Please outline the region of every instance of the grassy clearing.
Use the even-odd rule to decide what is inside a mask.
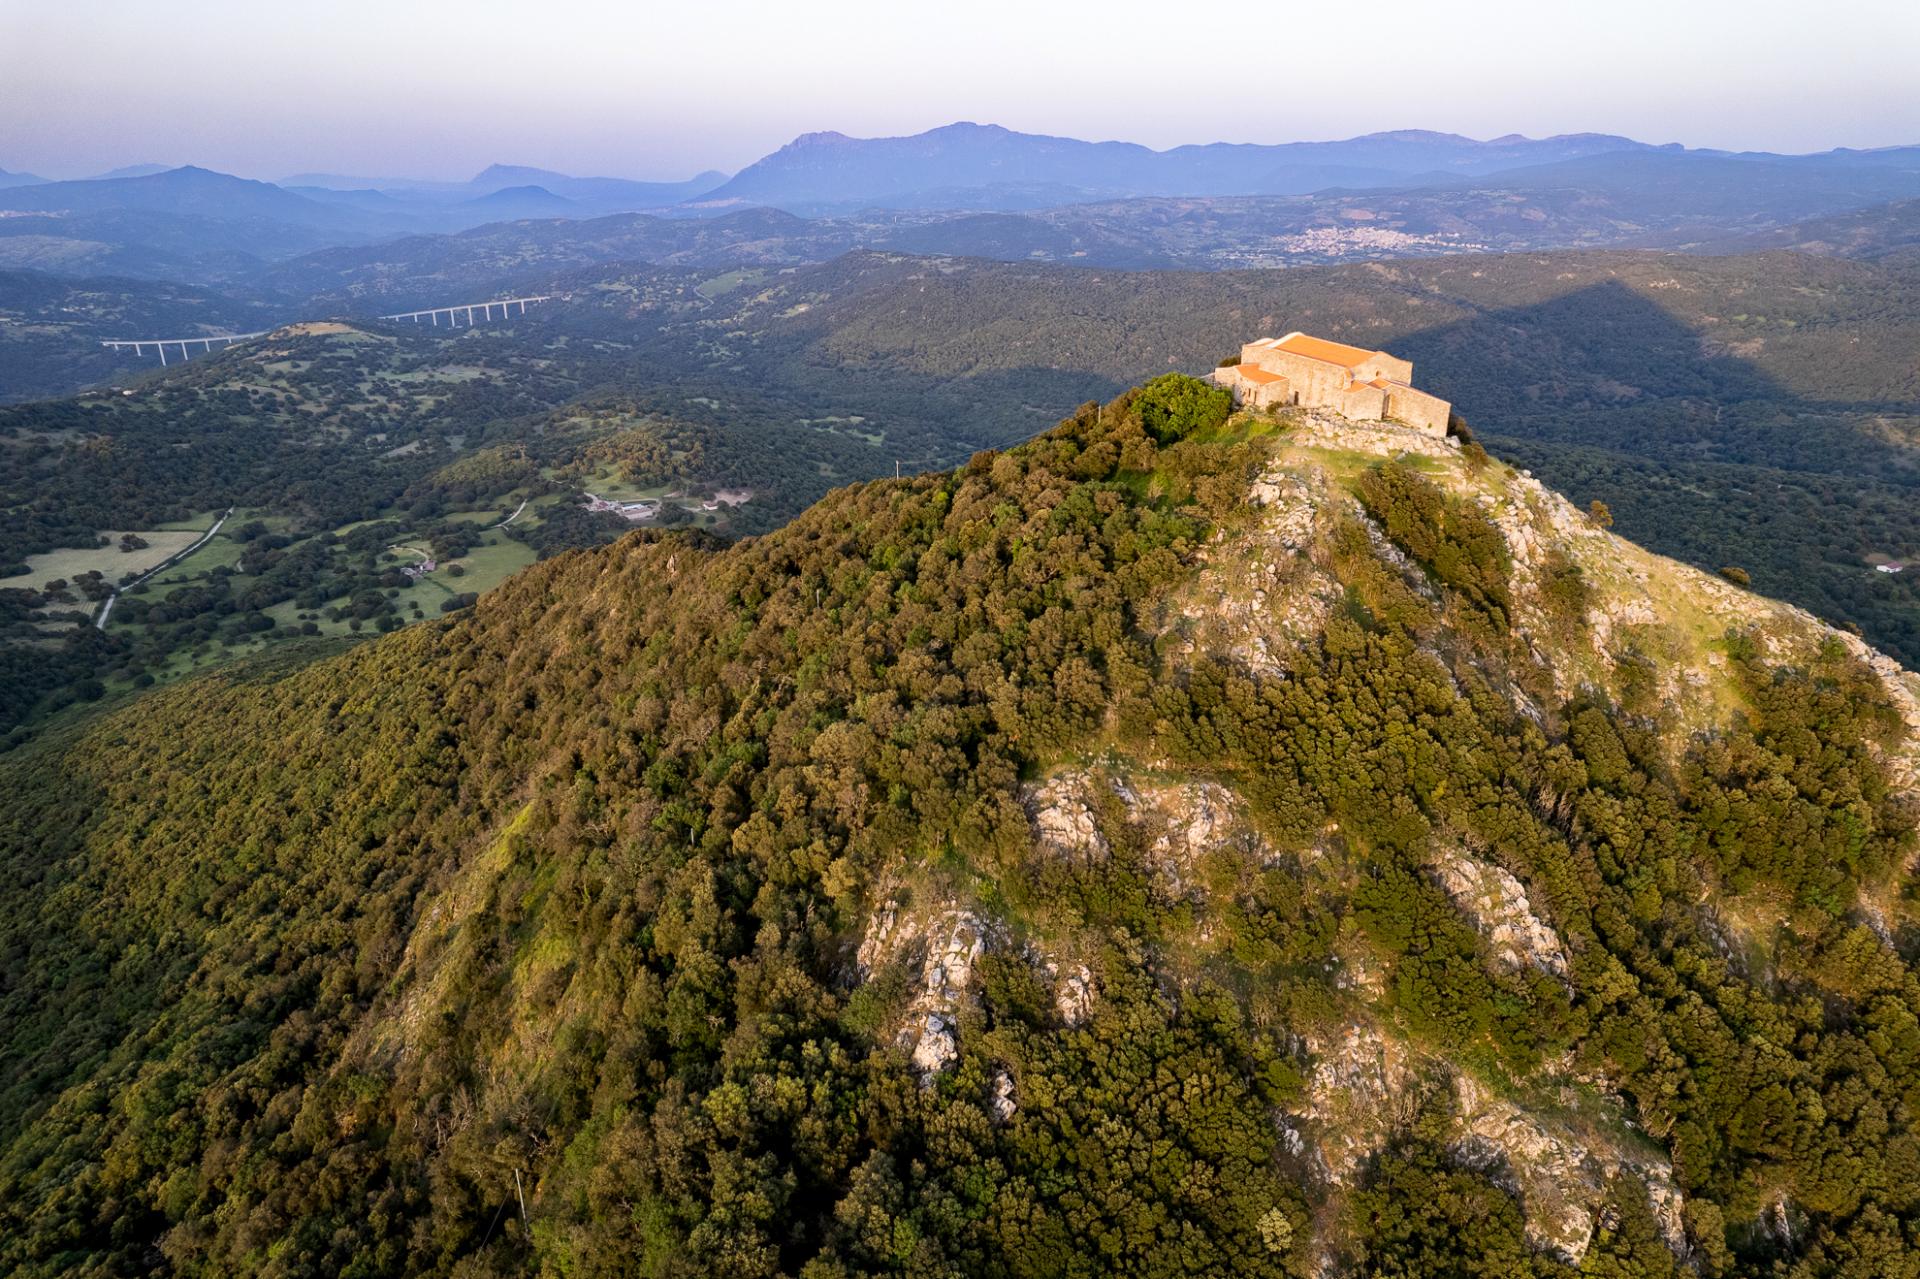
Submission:
[[[157,526],[160,530],[173,531],[192,531],[203,534],[222,514],[221,508],[193,514],[181,520],[163,523]]]
[[[1291,428],[1294,423],[1271,413],[1240,412],[1235,414],[1219,426],[1208,430],[1196,432],[1188,438],[1201,443],[1230,445],[1281,433]]]
[[[759,281],[765,276],[765,272],[757,269],[742,269],[727,272],[706,281],[697,286],[695,292],[710,300],[716,299],[734,291],[743,285]]]
[[[443,518],[449,521],[474,524],[488,529],[510,516],[519,503],[517,498],[504,504],[504,510],[497,508],[446,513]],[[533,509],[530,502],[528,513],[523,513],[520,519],[525,520]]]
[[[403,384],[441,383],[463,383],[485,378],[488,371],[475,366],[455,365],[446,365],[437,367],[401,372],[382,372],[379,377],[384,381]]]
[[[300,630],[305,620],[312,620],[318,628],[320,634],[332,637],[342,637],[378,634],[377,627],[363,626],[360,632],[353,631],[347,620],[333,621],[328,619],[324,610],[316,611],[311,618],[303,618],[302,611],[295,602],[289,599],[264,610],[265,614],[274,620],[277,632],[286,633]]]
[[[215,537],[202,547],[146,584],[154,595],[163,595],[180,586],[204,576],[215,568],[236,565],[243,554],[244,545],[236,539],[229,537],[223,529],[222,534]]]
[[[493,534],[484,545],[476,546],[466,555],[455,561],[465,569],[464,575],[457,578],[449,577],[443,570],[428,577],[422,585],[444,584],[451,593],[484,593],[513,574],[535,562],[536,554],[532,548],[523,543],[500,534]],[[429,596],[423,595],[423,609]]]
[[[204,533],[204,524],[199,530],[179,529],[134,530],[149,545],[131,552],[122,552],[117,545],[123,530],[103,531],[100,535],[113,544],[106,547],[86,548],[64,548],[31,557],[26,561],[31,572],[28,580],[36,584],[55,579],[71,580],[92,571],[98,571],[111,582],[117,582],[128,572],[143,573],[192,544]]]

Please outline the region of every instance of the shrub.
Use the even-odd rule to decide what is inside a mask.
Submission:
[[[1161,444],[1171,443],[1196,432],[1215,428],[1224,423],[1232,412],[1232,397],[1227,391],[1183,374],[1169,373],[1147,382],[1132,398],[1130,407],[1146,430]]]

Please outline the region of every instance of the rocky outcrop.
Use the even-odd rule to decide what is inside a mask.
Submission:
[[[1454,904],[1486,941],[1492,962],[1503,971],[1516,972],[1530,966],[1567,981],[1568,960],[1560,939],[1553,929],[1535,914],[1525,889],[1518,879],[1501,867],[1475,858],[1458,848],[1444,848],[1435,854],[1429,867]]]
[[[975,964],[994,935],[994,928],[973,911],[947,906],[925,916],[905,910],[897,900],[889,899],[871,915],[855,957],[862,981],[892,963],[908,963],[915,969],[913,992],[896,1036],[925,1083],[958,1057],[958,1021],[961,1004],[971,996]]]
[[[1609,1126],[1625,1129],[1624,1118],[1611,1110],[1579,1120],[1579,1107],[1552,1109],[1575,1119],[1551,1119],[1493,1094],[1476,1080],[1439,1059],[1428,1057],[1372,1021],[1357,1021],[1328,1036],[1310,1036],[1307,1046],[1314,1058],[1300,1109],[1280,1117],[1277,1134],[1283,1150],[1299,1161],[1322,1193],[1336,1197],[1360,1181],[1366,1164],[1412,1122],[1437,1089],[1451,1089],[1456,1115],[1453,1157],[1496,1181],[1520,1199],[1529,1240],[1536,1247],[1575,1265],[1586,1254],[1616,1184],[1624,1177],[1641,1186],[1666,1243],[1679,1257],[1687,1256],[1682,1197],[1667,1161],[1644,1153],[1632,1139],[1612,1140],[1598,1135]]]
[[[1463,1072],[1453,1079],[1462,1135],[1453,1147],[1457,1158],[1503,1184],[1521,1199],[1529,1242],[1567,1262],[1577,1264],[1586,1253],[1609,1192],[1617,1178],[1628,1177],[1644,1186],[1650,1208],[1670,1249],[1684,1258],[1687,1248],[1682,1214],[1683,1200],[1666,1161],[1629,1156],[1614,1146],[1576,1135],[1493,1095]]]
[[[909,1008],[907,1020],[899,1039],[908,1049],[911,1061],[925,1083],[958,1056],[957,1021],[961,1001],[969,995],[974,967],[987,941],[987,929],[972,912],[957,910],[942,914],[927,930],[928,942],[921,967],[919,987]]]
[[[1253,825],[1243,802],[1227,788],[1211,781],[1176,782],[1134,773],[1069,769],[1028,790],[1024,801],[1035,843],[1042,854],[1085,866],[1106,862],[1112,853],[1109,835],[1100,829],[1098,813],[1102,806],[1118,798],[1130,834],[1136,837],[1159,886],[1170,896],[1185,897],[1196,891],[1194,872],[1201,859],[1215,851],[1230,851],[1265,866],[1277,856]]]
[[[888,898],[870,917],[856,952],[857,973],[861,980],[867,980],[886,963],[897,956],[921,934],[921,922],[903,909],[897,900]]]
[[[1098,826],[1092,800],[1095,783],[1091,775],[1082,769],[1057,775],[1038,787],[1030,789],[1024,797],[1036,844],[1043,853],[1081,865],[1089,865],[1105,861],[1111,851]]]
[[[1014,1095],[1015,1087],[1012,1077],[1005,1069],[996,1071],[988,1104],[990,1113],[996,1122],[1003,1124],[1010,1121],[1019,1109]]]
[[[1249,502],[1262,510],[1255,528],[1234,532],[1235,554],[1212,563],[1192,591],[1179,598],[1164,620],[1178,651],[1229,655],[1252,671],[1282,676],[1293,666],[1297,650],[1316,636],[1342,593],[1339,581],[1314,558],[1329,511],[1324,476],[1308,476],[1273,466],[1252,485]]]
[[[1410,455],[1437,458],[1450,458],[1457,455],[1460,447],[1457,440],[1386,421],[1355,422],[1329,410],[1316,409],[1289,416],[1293,425],[1288,438],[1313,447],[1389,458]]]
[[[1283,1119],[1282,1136],[1290,1151],[1302,1157],[1310,1173],[1323,1187],[1338,1188],[1352,1184],[1365,1161],[1384,1147],[1393,1133],[1416,1117],[1423,1095],[1418,1057],[1398,1037],[1386,1036],[1372,1022],[1356,1022],[1331,1035],[1308,1035],[1306,1046],[1313,1057],[1301,1110]]]
[[[1093,977],[1085,964],[1076,964],[1062,976],[1058,976],[1058,969],[1049,964],[1049,974],[1055,976],[1055,1006],[1064,1023],[1071,1028],[1084,1024],[1091,1013],[1095,997]]]

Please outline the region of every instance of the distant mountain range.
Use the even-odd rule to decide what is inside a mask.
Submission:
[[[389,197],[399,207],[421,209],[437,206],[468,204],[508,191],[538,190],[562,201],[578,216],[592,216],[607,213],[666,208],[702,196],[727,181],[727,174],[712,170],[678,182],[643,181],[606,177],[578,177],[534,167],[494,164],[466,182],[440,182],[410,179],[384,179],[311,172],[282,179],[279,185],[314,196],[377,193]]]
[[[201,282],[232,279],[259,266],[331,246],[360,245],[421,233],[455,233],[488,223],[541,219],[585,219],[621,212],[667,208],[724,182],[726,174],[710,173],[682,182],[650,183],[611,178],[585,178],[510,166],[493,166],[466,183],[398,182],[382,189],[360,179],[314,174],[272,184],[189,166],[151,171],[155,166],[138,165],[96,178],[56,181],[0,171],[0,267],[26,267],[72,274],[118,274]]]
[[[1561,175],[1647,173],[1665,180],[1709,181],[1731,176],[1736,186],[1782,180],[1768,165],[1790,165],[1797,180],[1826,185],[1872,172],[1882,175],[1874,189],[1915,194],[1920,150],[1838,151],[1803,157],[1693,150],[1598,133],[1536,139],[1510,135],[1486,141],[1424,130],[1377,133],[1340,141],[1261,145],[1214,143],[1155,151],[1140,145],[1021,134],[993,125],[959,123],[908,137],[858,139],[835,133],[809,133],[747,168],[697,202],[709,208],[763,203],[802,214],[844,212],[867,207],[1017,211],[1090,201],[1162,196],[1197,197],[1303,194],[1327,190],[1427,187],[1525,170],[1546,178]]]
[[[1512,135],[1484,142],[1450,134],[1416,131],[1373,134],[1343,141],[1267,145],[1212,143],[1157,151],[1132,143],[1100,142],[1018,133],[996,125],[958,123],[907,137],[859,139],[828,131],[806,134],[747,168],[702,199],[707,204],[763,203],[805,213],[867,207],[1035,209],[1080,200],[1157,196],[1298,194],[1330,188],[1408,185],[1618,151],[1655,149],[1627,138],[1586,133],[1538,140]]]
[[[493,165],[473,179],[468,187],[491,192],[518,187],[537,187],[576,204],[596,211],[611,212],[663,208],[706,195],[728,181],[728,174],[710,170],[682,182],[652,182],[602,177],[573,177],[556,172],[520,166]]]
[[[323,225],[341,220],[325,206],[271,183],[244,179],[193,166],[186,166],[153,174],[41,183],[12,189],[5,199],[9,208],[17,212],[43,212],[69,215],[121,211],[139,211],[229,219],[266,218],[282,222]]]
[[[137,163],[116,168],[93,176],[92,180],[104,180],[150,176],[168,171],[179,166],[159,163]]]
[[[1537,139],[1512,134],[1484,141],[1446,133],[1404,130],[1325,142],[1193,145],[1158,151],[1139,145],[1027,134],[965,122],[906,137],[864,139],[810,132],[730,177],[713,170],[676,183],[574,175],[499,163],[460,183],[305,172],[272,184],[190,167],[136,165],[88,180],[51,181],[0,171],[0,265],[76,276],[109,274],[234,286],[316,250],[376,248],[426,237],[504,225],[497,259],[512,262],[523,248],[592,260],[643,247],[646,261],[786,263],[861,247],[1137,268],[1266,266],[1451,252],[1642,244],[1693,247],[1920,196],[1920,146],[1793,156],[1692,149],[1591,132]],[[616,215],[700,224],[754,210],[808,221],[735,224],[718,233],[650,224],[586,225]]]

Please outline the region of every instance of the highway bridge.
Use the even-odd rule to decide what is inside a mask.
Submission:
[[[473,327],[476,323],[492,321],[496,307],[502,320],[512,315],[524,315],[528,306],[555,300],[557,295],[533,295],[528,296],[438,307],[379,316],[380,320],[396,322],[410,321],[418,325],[424,318],[434,327],[439,327],[443,315],[449,328]],[[274,330],[256,332],[167,339],[132,339],[102,340],[101,346],[118,351],[130,349],[135,356],[142,356],[149,347],[156,353],[162,366],[168,365],[168,349],[177,349],[179,360],[185,361],[194,347],[208,353],[218,344],[222,349],[233,344],[265,336]]]

